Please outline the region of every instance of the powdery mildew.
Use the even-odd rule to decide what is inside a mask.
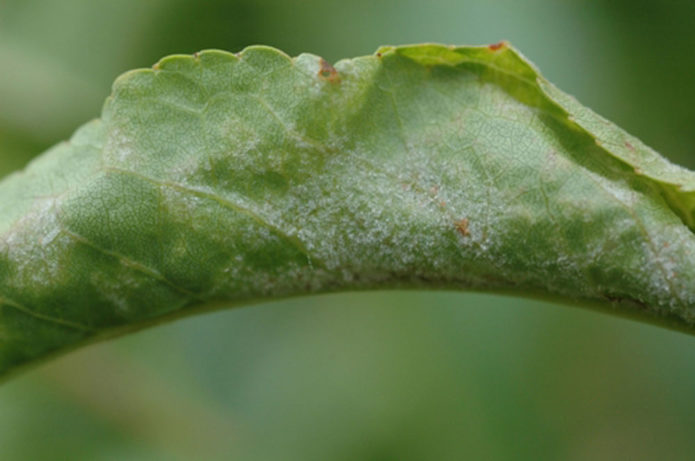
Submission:
[[[351,289],[421,286],[540,292],[568,299],[641,309],[656,315],[674,316],[690,326],[694,321],[695,242],[684,203],[691,199],[685,182],[676,192],[672,184],[690,174],[666,166],[616,127],[597,122],[585,109],[569,115],[573,102],[543,81],[532,67],[510,48],[457,48],[426,46],[382,49],[378,55],[339,62],[333,67],[309,53],[294,59],[267,47],[253,47],[237,55],[215,51],[164,59],[152,69],[128,73],[117,81],[102,118],[0,185],[4,205],[0,205],[0,368],[6,368],[100,332],[215,303],[233,303],[296,294]],[[630,145],[629,160],[639,163],[640,172],[620,153],[607,150],[621,141]],[[601,133],[590,133],[591,123],[600,125]],[[44,344],[27,353],[26,343]],[[651,175],[649,164],[660,170]]]

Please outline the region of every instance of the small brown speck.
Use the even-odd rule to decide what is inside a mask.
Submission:
[[[329,63],[322,58],[320,61],[320,68],[318,73],[319,77],[331,83],[340,83],[340,78],[336,69]]]
[[[608,294],[604,294],[604,297],[609,301],[612,303],[619,303],[621,300],[621,298]]]
[[[461,219],[454,222],[456,229],[463,237],[466,237],[470,235],[468,228],[469,224],[469,223],[468,219],[464,218]]]
[[[379,59],[380,58],[382,57],[382,53],[381,52],[377,52],[376,55]]]
[[[627,141],[625,141],[625,145],[629,150],[634,151],[635,149],[633,145]]]
[[[488,49],[492,51],[496,51],[501,49],[505,47],[507,45],[505,41],[500,41],[500,42],[488,45]]]

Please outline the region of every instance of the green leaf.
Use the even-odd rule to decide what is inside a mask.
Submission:
[[[381,48],[375,55],[340,61],[334,67],[310,53],[292,59],[275,49],[257,46],[236,54],[219,51],[165,58],[151,69],[131,71],[118,79],[99,119],[80,128],[70,141],[55,147],[0,184],[0,369],[3,373],[73,347],[197,312],[282,297],[332,291],[392,288],[463,289],[546,297],[650,320],[686,331],[695,331],[695,236],[695,174],[668,162],[648,147],[548,83],[520,53],[504,43],[487,47],[406,46]]]

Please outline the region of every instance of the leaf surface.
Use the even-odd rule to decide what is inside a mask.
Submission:
[[[0,374],[82,344],[197,312],[282,297],[332,291],[392,288],[468,289],[551,298],[642,318],[691,332],[695,323],[695,174],[670,163],[650,148],[548,83],[520,53],[506,44],[483,47],[451,47],[429,44],[381,48],[375,55],[340,61],[334,66],[309,53],[293,59],[270,47],[253,46],[236,55],[218,50],[165,58],[151,69],[128,72],[116,81],[100,118],[85,125],[68,142],[56,146],[0,183]]]

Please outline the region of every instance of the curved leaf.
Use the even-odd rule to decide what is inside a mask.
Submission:
[[[308,53],[293,59],[269,47],[251,47],[236,55],[220,51],[165,58],[151,69],[131,71],[118,79],[99,119],[80,128],[69,142],[58,145],[0,184],[0,364],[2,372],[84,343],[194,312],[278,297],[341,290],[404,287],[470,289],[548,297],[647,318],[691,332],[695,320],[695,236],[695,173],[673,165],[645,145],[552,86],[515,50],[505,43],[486,47],[407,46],[381,48],[375,55],[340,61],[335,67]]]

